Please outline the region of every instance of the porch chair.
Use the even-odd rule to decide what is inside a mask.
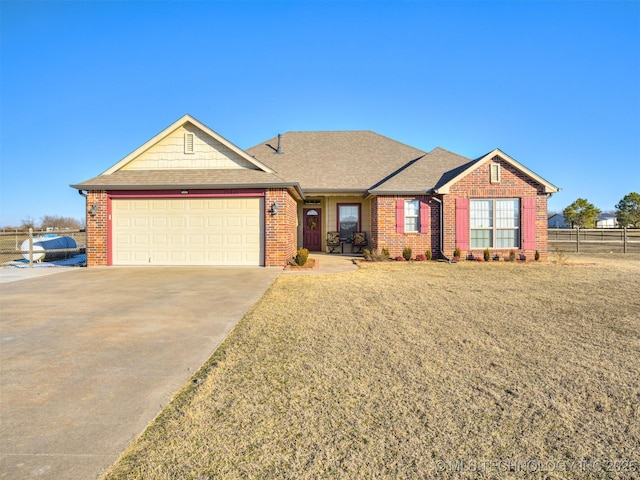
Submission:
[[[327,232],[326,243],[329,250],[329,253],[333,253],[335,248],[341,247],[340,246],[340,237],[339,232],[335,231],[330,231],[332,232]]]
[[[352,253],[362,253],[364,248],[368,245],[367,237],[366,236],[366,232],[355,232],[353,238]]]

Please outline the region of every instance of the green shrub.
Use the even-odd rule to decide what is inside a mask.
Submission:
[[[407,261],[411,260],[412,253],[412,249],[409,247],[404,247],[403,250],[402,254],[403,258]]]
[[[461,256],[461,252],[460,248],[456,246],[454,252],[454,258],[460,258]]]
[[[372,259],[371,251],[368,249],[364,249],[363,252],[363,256],[366,261],[371,261]]]
[[[536,250],[534,256],[535,261],[539,261],[540,257],[540,254],[538,250]]]
[[[306,263],[308,259],[309,253],[308,249],[304,248],[300,248],[297,252],[295,259],[296,264],[300,266],[304,266]]]
[[[515,251],[514,250],[510,250],[508,258],[508,261],[513,262],[515,261],[516,257]]]
[[[383,257],[388,260],[389,259],[391,258],[390,253],[387,247],[383,247],[381,251]]]
[[[490,261],[491,257],[490,251],[489,248],[485,248],[483,255],[484,259],[486,262]]]
[[[431,261],[432,259],[432,252],[431,250],[427,250],[425,253],[425,257],[427,261]]]

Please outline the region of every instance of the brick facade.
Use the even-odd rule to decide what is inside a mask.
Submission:
[[[388,248],[392,258],[401,255],[404,247],[410,247],[414,256],[430,250],[435,258],[441,251],[445,256],[452,257],[456,244],[456,198],[474,199],[481,198],[497,199],[502,198],[535,198],[536,213],[535,224],[536,236],[534,249],[527,250],[515,248],[517,254],[525,254],[528,259],[533,259],[537,249],[542,259],[548,257],[547,211],[547,195],[544,191],[544,187],[497,156],[485,163],[451,186],[448,194],[436,196],[437,200],[427,196],[378,196],[371,201],[371,247],[379,251],[383,248]],[[396,203],[398,199],[409,200],[428,199],[430,208],[430,224],[428,233],[397,233],[396,224]],[[493,162],[500,165],[501,177],[498,183],[490,183],[490,166]],[[484,249],[470,249],[461,253],[466,257],[470,253],[481,257]],[[500,249],[494,248],[490,251],[502,257],[508,255],[511,249]],[[440,211],[441,207],[443,211],[443,226],[440,225]]]
[[[444,230],[444,242],[443,251],[445,255],[452,256],[456,245],[455,218],[456,213],[455,208],[457,198],[466,198],[470,199],[485,198],[497,199],[502,198],[514,198],[521,199],[529,197],[536,199],[536,236],[535,249],[525,251],[520,248],[515,248],[516,253],[524,253],[529,260],[534,258],[535,250],[539,251],[541,259],[547,258],[548,252],[547,211],[547,195],[544,191],[544,186],[537,183],[527,175],[514,168],[507,162],[496,156],[479,167],[451,186],[449,193],[440,197],[443,202]],[[500,164],[501,176],[499,183],[490,183],[490,166],[493,162]],[[509,254],[510,249],[490,249],[493,254],[498,254],[502,257]],[[466,252],[462,252],[463,257],[470,253],[482,256],[483,249],[471,249]]]
[[[518,253],[523,253],[530,259],[534,258],[535,250],[539,251],[541,258],[547,258],[548,252],[547,223],[547,197],[544,187],[496,156],[492,161],[486,162],[450,187],[449,194],[438,195],[436,200],[429,196],[400,196],[384,195],[373,197],[370,203],[371,232],[370,237],[370,248],[379,251],[387,247],[392,257],[400,256],[405,247],[410,247],[414,257],[430,250],[435,258],[441,252],[450,258],[456,246],[456,198],[493,198],[535,198],[536,211],[535,226],[536,231],[535,248],[530,250],[514,249]],[[285,188],[266,190],[264,200],[264,266],[283,266],[296,254],[298,239],[297,203]],[[86,203],[87,217],[87,267],[104,266],[109,264],[108,249],[108,195],[106,191],[88,191]],[[429,227],[426,233],[409,232],[398,234],[396,208],[397,200],[419,200],[427,202],[429,207]],[[490,183],[490,166],[493,162],[501,166],[500,183]],[[491,249],[492,253],[506,256],[511,249]],[[482,249],[471,249],[462,253],[464,257],[470,253],[482,256]],[[278,213],[274,216],[269,211],[274,202],[278,204]],[[94,203],[98,207],[95,216],[89,213]],[[443,219],[442,234],[440,229],[441,207]]]
[[[297,248],[297,205],[295,199],[294,200],[285,188],[280,189],[271,189],[266,191],[265,202],[265,266],[285,266],[290,258],[295,256]],[[272,215],[269,211],[274,202],[278,204],[278,214]]]
[[[264,212],[264,266],[284,266],[291,257],[295,256],[297,248],[297,209],[296,202],[291,196],[286,189],[274,189],[265,191]],[[105,266],[109,265],[109,229],[108,225],[109,207],[108,195],[106,191],[88,191],[86,200],[87,220],[87,267]],[[278,205],[278,213],[272,216],[269,210],[275,201]],[[97,213],[93,215],[89,213],[95,202],[97,206]]]
[[[409,246],[412,250],[412,256],[425,253],[429,249],[435,257],[439,248],[439,204],[426,196],[379,196],[374,198],[371,203],[371,247],[379,252],[384,248],[388,249],[391,257],[401,256],[404,248]],[[429,229],[427,233],[410,232],[398,234],[396,226],[396,205],[398,199],[405,200],[423,200],[427,202],[430,208],[429,221]]]

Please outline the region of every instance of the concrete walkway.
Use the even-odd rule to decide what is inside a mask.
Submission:
[[[93,479],[114,462],[134,437],[142,432],[174,394],[209,357],[236,324],[283,270],[276,268],[141,267],[137,268],[107,267],[103,268],[74,268],[16,281],[16,276],[37,274],[33,272],[9,272],[14,280],[0,284],[0,479]]]

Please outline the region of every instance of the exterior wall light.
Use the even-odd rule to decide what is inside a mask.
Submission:
[[[274,201],[271,206],[269,210],[269,213],[273,216],[278,214],[278,206],[277,202]]]
[[[97,214],[99,207],[98,203],[96,201],[91,207],[89,211],[89,213],[93,216],[95,216]]]

